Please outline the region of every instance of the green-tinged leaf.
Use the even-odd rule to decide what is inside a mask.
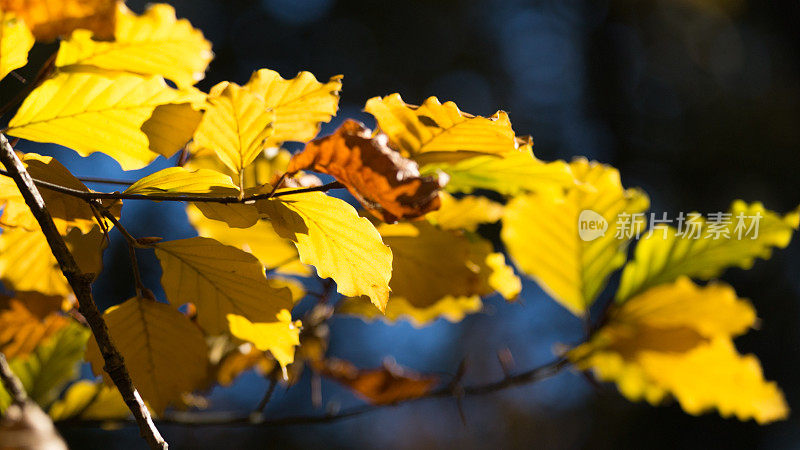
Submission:
[[[202,32],[192,27],[186,19],[176,19],[174,7],[164,3],[151,5],[143,15],[139,16],[130,11],[124,4],[119,4],[116,15],[116,25],[113,41],[95,40],[92,32],[84,29],[76,30],[68,39],[61,42],[55,63],[57,67],[73,65],[84,66],[92,66],[104,69],[124,71],[144,75],[161,75],[173,81],[180,87],[189,87],[203,78],[206,67],[212,58],[211,43],[204,39]]]
[[[338,293],[348,296],[366,295],[380,310],[384,310],[389,294],[389,284],[392,268],[392,252],[382,241],[379,233],[367,219],[359,216],[353,207],[342,200],[316,192],[280,196],[271,200],[260,200],[257,205],[260,211],[268,216],[278,234],[294,242],[298,250],[301,262],[315,266],[321,278],[332,278],[337,284]]]
[[[134,75],[93,70],[60,72],[44,82],[29,95],[9,123],[8,134],[33,141],[55,143],[71,148],[83,156],[102,151],[117,160],[124,170],[137,169],[146,166],[159,155],[171,155],[187,141],[176,143],[176,136],[188,138],[197,126],[201,114],[190,105],[203,102],[203,94],[195,90],[177,90],[169,87],[161,77],[142,77]]]
[[[51,407],[48,413],[53,421],[62,421],[71,419],[90,420],[119,420],[124,419],[130,415],[130,411],[116,387],[107,385],[101,382],[95,382],[87,380],[80,380],[70,386],[61,399],[56,401]]]
[[[208,334],[220,334],[228,331],[227,314],[241,315],[255,322],[271,322],[282,309],[292,309],[291,292],[285,288],[276,288],[270,285],[258,260],[252,255],[240,249],[223,244],[213,239],[198,237],[155,244],[154,249],[163,269],[162,282],[168,300],[176,306],[191,302],[197,307],[197,322]]]
[[[139,180],[123,192],[127,194],[137,194],[154,196],[163,195],[190,194],[194,195],[205,194],[212,196],[234,196],[238,194],[239,190],[229,176],[213,170],[207,169],[188,170],[182,167],[171,167],[154,173]]]
[[[460,229],[475,231],[480,224],[496,222],[503,216],[504,206],[485,197],[473,196],[468,196],[458,199],[446,193],[440,193],[441,205],[438,210],[429,213],[424,216],[430,222],[443,229],[455,230]]]
[[[104,317],[112,339],[124,359],[134,385],[144,399],[156,414],[161,414],[169,404],[180,404],[182,395],[204,387],[208,378],[208,347],[200,329],[176,309],[169,305],[142,298],[132,298],[121,304],[105,310]],[[111,381],[103,370],[104,362],[96,342],[91,338],[86,351],[86,358],[92,365],[93,372],[97,375],[103,374],[107,384],[111,386]]]
[[[625,249],[631,237],[621,233],[624,223],[619,220],[626,213],[630,222],[643,225],[644,219],[632,216],[647,209],[649,201],[644,192],[634,189],[623,189],[617,169],[582,159],[576,159],[571,164],[572,173],[582,185],[571,188],[565,192],[558,190],[548,191],[516,197],[507,204],[503,221],[502,239],[516,265],[525,273],[534,278],[545,291],[574,314],[581,315],[589,308],[603,288],[609,275],[624,264],[626,256]],[[581,231],[581,223],[595,228]]]
[[[673,227],[661,225],[647,234],[637,243],[633,259],[625,266],[616,296],[617,301],[623,301],[653,286],[673,281],[682,275],[705,280],[719,276],[728,266],[749,269],[757,258],[767,259],[771,256],[773,247],[784,248],[788,245],[800,219],[800,211],[796,210],[783,216],[768,210],[760,203],[749,204],[737,199],[731,206],[728,212],[729,216],[721,217],[719,222],[709,222],[698,214],[690,215],[691,219],[685,222],[680,231]]]

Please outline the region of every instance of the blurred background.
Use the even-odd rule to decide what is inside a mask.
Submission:
[[[344,73],[340,116],[322,129],[328,134],[347,116],[374,124],[361,110],[367,98],[399,91],[407,102],[418,104],[431,95],[454,101],[465,111],[488,116],[499,108],[508,111],[517,134],[533,134],[537,156],[547,160],[582,155],[619,167],[625,185],[645,188],[656,212],[725,211],[733,199],[760,200],[770,209],[786,212],[800,204],[800,0],[541,0],[354,2],[338,0],[183,0],[170,2],[213,42],[216,57],[200,87],[205,90],[223,79],[244,83],[256,68],[273,68],[287,78],[308,69],[321,80]],[[464,400],[466,423],[462,423],[454,400],[427,400],[323,425],[281,427],[160,427],[173,448],[237,448],[252,447],[531,448],[719,447],[800,448],[799,416],[766,427],[721,418],[715,413],[693,418],[674,405],[657,408],[625,401],[612,386],[594,387],[576,373],[566,372],[545,382]],[[486,311],[455,324],[442,321],[418,330],[403,322],[392,326],[349,318],[332,319],[330,354],[364,367],[377,367],[386,355],[417,371],[452,374],[463,357],[470,363],[465,383],[486,382],[503,376],[495,352],[508,347],[520,371],[550,361],[554,344],[576,342],[582,335],[582,324],[526,280],[521,301],[511,304],[489,298]],[[756,305],[762,326],[736,341],[741,351],[759,355],[767,378],[779,382],[794,410],[800,409],[800,243],[796,242],[750,271],[730,270],[722,277]],[[195,235],[180,205],[127,202],[123,219],[133,234],[174,239]],[[106,271],[95,286],[101,306],[110,306],[134,295],[124,243],[116,239],[105,254]],[[247,411],[253,409],[268,385],[264,379],[251,372],[239,378],[234,386],[210,393],[212,411]],[[51,145],[27,144],[21,149],[56,155],[77,174],[135,179],[146,172],[123,173],[111,159],[99,154],[85,159]],[[135,428],[113,430],[62,429],[75,448],[131,448],[143,445]],[[279,388],[267,409],[269,416],[314,413],[307,376],[288,393]],[[342,407],[359,403],[346,390],[323,380],[324,403]],[[155,260],[142,261],[146,284],[157,286],[161,272]],[[499,227],[483,227],[480,232],[497,242]],[[127,1],[133,11],[143,12],[144,1]],[[171,164],[160,159],[157,169]]]

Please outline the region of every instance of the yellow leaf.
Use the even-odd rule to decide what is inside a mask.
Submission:
[[[275,361],[268,358],[264,352],[257,349],[250,343],[245,343],[225,355],[219,364],[216,371],[216,380],[222,386],[229,386],[242,373],[250,369],[255,368],[259,374],[263,376],[271,372],[275,365]]]
[[[77,227],[84,233],[90,232],[92,228],[96,226],[96,218],[88,203],[81,199],[41,187],[40,192],[50,214],[60,232],[64,234],[73,227]],[[4,227],[19,227],[31,231],[39,231],[39,225],[22,196],[16,184],[11,178],[4,177],[0,179],[0,204],[3,208],[0,224]],[[22,161],[32,178],[56,184],[68,188],[85,192],[91,191],[54,158],[33,153],[28,153],[20,156]],[[112,202],[106,201],[103,206],[110,207],[110,211],[118,218],[121,211],[121,201]]]
[[[92,420],[119,420],[124,419],[130,415],[130,411],[116,387],[106,385],[102,382],[98,383],[86,380],[80,380],[70,386],[62,398],[54,403],[48,412],[53,421],[62,421],[71,419]]]
[[[436,97],[430,97],[420,106],[407,105],[397,93],[382,98],[376,97],[367,100],[365,111],[374,116],[381,131],[387,134],[394,147],[413,159],[417,160],[420,164],[439,162],[452,162],[482,154],[501,155],[512,154],[517,151],[517,145],[508,115],[500,110],[490,118],[475,116],[461,112],[453,102],[440,103]]]
[[[321,122],[329,122],[338,109],[339,93],[342,86],[341,75],[332,77],[327,83],[320,83],[311,72],[300,72],[294,79],[283,79],[276,71],[261,69],[253,73],[252,77],[244,87],[264,100],[267,107],[274,111],[273,133],[268,139],[270,146],[276,146],[287,141],[305,142],[314,138],[319,131]]]
[[[620,305],[614,305],[609,312],[608,321],[589,342],[578,347],[569,353],[569,358],[582,370],[593,369],[600,380],[616,382],[623,395],[634,401],[644,399],[653,404],[659,404],[667,394],[674,396],[685,411],[691,414],[700,414],[715,407],[724,417],[734,415],[741,420],[753,418],[761,424],[784,418],[788,415],[788,408],[780,390],[774,383],[765,381],[757,358],[751,355],[743,356],[737,353],[731,338],[745,332],[757,319],[750,303],[737,297],[733,289],[723,283],[699,287],[685,277],[680,277],[675,282],[654,287]]]
[[[254,321],[262,322],[274,318],[279,311],[293,307],[289,289],[272,287],[265,276],[262,266],[254,256],[235,247],[224,245],[213,239],[197,237],[188,239],[156,243],[154,249],[163,269],[162,282],[168,300],[176,306],[191,302],[197,307],[197,322],[209,334],[222,334],[228,329],[226,314],[232,313],[242,315]]]
[[[201,115],[189,104],[202,102],[203,95],[195,90],[173,90],[159,77],[143,77],[121,73],[96,71],[60,72],[44,82],[29,95],[9,123],[8,134],[33,141],[56,143],[73,149],[83,156],[96,152],[106,153],[118,161],[124,170],[136,169],[146,166],[160,154],[167,155],[176,152],[185,142],[178,143],[175,136],[190,136]],[[146,132],[169,129],[171,133]],[[167,108],[168,114],[159,112],[159,107]]]
[[[773,247],[784,248],[788,245],[800,219],[800,212],[796,210],[782,217],[774,212],[765,209],[761,203],[748,204],[738,199],[730,207],[727,218],[717,222],[709,222],[696,213],[682,225],[680,232],[676,228],[660,226],[642,237],[636,246],[633,259],[625,266],[616,296],[617,301],[623,301],[653,286],[672,281],[682,275],[707,280],[720,275],[725,268],[734,266],[749,270],[756,258],[769,259]]]
[[[68,35],[74,30],[79,28],[92,30],[101,39],[110,39],[113,35],[115,24],[115,13],[117,6],[117,0],[0,0],[0,10],[14,12],[30,27],[37,41],[50,41],[60,36]]]
[[[0,236],[0,278],[6,288],[17,291],[35,291],[48,295],[68,297],[72,293],[71,289],[48,245],[47,241],[40,230],[32,231],[17,228],[4,230]],[[102,269],[102,251],[106,243],[103,234],[97,226],[89,233],[83,236],[77,228],[70,231],[65,237],[66,242],[83,273],[99,274]]]
[[[132,298],[119,305],[109,308],[103,315],[111,337],[124,359],[134,385],[144,399],[156,414],[161,414],[169,404],[180,404],[182,394],[204,387],[208,378],[207,345],[201,331],[188,319],[173,307],[147,299]],[[103,370],[104,362],[95,339],[90,339],[86,352],[86,360],[90,362],[95,375],[103,374],[107,384],[111,386],[111,381]]]
[[[25,24],[23,20],[16,18],[14,14],[9,14],[0,8],[0,79],[4,78],[11,71],[26,65],[28,52],[33,47],[34,40],[33,36]]]
[[[229,176],[213,170],[207,169],[188,170],[182,167],[170,167],[147,176],[139,180],[127,188],[123,193],[130,194],[137,194],[154,196],[163,195],[189,194],[193,195],[206,194],[210,196],[233,196],[238,195],[239,189],[231,180]]]
[[[503,205],[483,197],[475,196],[468,196],[457,199],[446,193],[440,193],[441,205],[438,210],[428,213],[425,217],[432,223],[443,229],[455,230],[460,229],[475,231],[480,224],[497,222],[503,215],[504,209]]]
[[[444,297],[429,306],[416,306],[405,298],[392,296],[387,306],[385,314],[382,314],[370,304],[359,299],[350,298],[343,301],[337,306],[337,313],[358,316],[362,319],[367,320],[384,319],[389,322],[394,322],[400,320],[406,320],[415,327],[422,327],[430,324],[438,319],[443,318],[453,323],[460,322],[469,314],[478,313],[483,309],[483,303],[480,296],[457,297],[449,296]]]
[[[285,149],[267,148],[264,152],[260,153],[253,162],[243,170],[244,186],[249,188],[267,184],[274,185],[282,174],[286,172],[292,154]],[[193,142],[188,145],[191,157],[184,167],[191,169],[209,169],[226,174],[232,177],[239,176],[236,172],[231,170],[217,158],[213,150],[199,147]]]
[[[583,185],[570,188],[564,193],[555,191],[535,193],[514,198],[506,206],[501,237],[517,267],[536,280],[545,291],[574,314],[580,315],[588,309],[602,290],[609,275],[624,263],[629,236],[618,235],[618,231],[625,231],[624,224],[617,219],[624,214],[630,214],[631,223],[642,223],[644,219],[631,216],[647,209],[649,204],[646,194],[636,189],[623,189],[617,169],[582,159],[576,159],[570,165],[575,177]],[[585,216],[600,228],[605,224],[606,229],[591,229],[593,235],[581,237],[579,221],[586,226]]]
[[[213,149],[224,164],[234,172],[239,173],[252,162],[265,147],[264,141],[273,133],[272,123],[276,114],[269,109],[262,98],[246,89],[233,83],[223,82],[213,87],[208,96],[209,105],[194,135],[194,143],[201,148]]]
[[[258,201],[257,205],[260,211],[269,217],[276,232],[281,236],[294,242],[298,250],[301,262],[315,266],[321,278],[332,278],[337,284],[337,291],[346,296],[357,296],[366,295],[380,310],[384,310],[389,294],[389,282],[392,270],[392,252],[383,242],[377,230],[366,218],[360,217],[352,206],[342,200],[317,192],[281,196],[271,200]]]
[[[251,343],[260,351],[269,351],[282,367],[284,371],[284,378],[287,378],[286,371],[286,366],[294,362],[295,347],[300,346],[299,335],[302,324],[299,320],[292,322],[290,312],[284,309],[276,315],[277,321],[267,322],[258,322],[254,323],[242,316],[228,313],[227,318],[231,334],[238,338]]]
[[[310,275],[309,267],[299,262],[299,258],[296,248],[290,241],[279,236],[269,221],[261,220],[249,228],[231,228],[223,222],[208,219],[194,206],[187,206],[187,213],[190,222],[196,229],[200,236],[215,239],[221,243],[239,248],[251,254],[257,258],[265,269],[274,270],[279,273],[293,275],[306,276]]]
[[[202,32],[192,27],[187,19],[176,19],[174,8],[167,4],[152,4],[143,15],[138,16],[129,10],[124,4],[120,3],[117,8],[114,41],[93,40],[93,32],[83,29],[74,31],[70,38],[61,42],[55,63],[57,67],[72,65],[85,66],[92,66],[104,69],[124,71],[144,75],[160,75],[174,82],[180,87],[189,87],[204,77],[205,70],[213,56],[210,42],[204,39]]]
[[[477,189],[487,189],[506,195],[517,195],[527,192],[537,192],[554,188],[572,186],[575,182],[569,166],[565,161],[544,162],[538,159],[528,150],[521,148],[519,152],[507,154],[501,157],[487,155],[474,157],[451,163],[428,164],[421,169],[422,173],[430,173],[440,170],[444,172],[450,177],[445,189],[450,192],[459,192],[470,193]]]
[[[452,321],[461,320],[465,314],[479,311],[482,305],[480,298],[497,291],[510,300],[516,298],[521,289],[520,281],[506,264],[502,254],[494,253],[490,242],[484,239],[454,231],[440,230],[424,221],[397,225],[380,225],[379,230],[386,244],[392,249],[393,257],[392,265],[391,296],[384,315],[390,322],[406,317],[417,325],[425,325],[441,315]],[[339,311],[349,313],[360,313],[365,310],[360,299],[348,299]]]

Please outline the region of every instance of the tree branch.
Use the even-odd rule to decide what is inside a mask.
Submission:
[[[44,234],[54,256],[58,262],[62,272],[72,288],[79,303],[79,310],[88,323],[97,342],[105,363],[104,369],[114,382],[139,425],[140,433],[153,449],[168,449],[167,444],[161,436],[139,394],[133,385],[122,356],[113,344],[105,322],[93,299],[91,287],[94,275],[83,273],[65,243],[54,223],[36,186],[20,160],[4,135],[0,133],[0,161],[6,168],[10,177],[14,180]]]
[[[0,351],[0,380],[5,389],[10,395],[14,403],[20,406],[24,405],[27,400],[27,395],[21,382],[18,377],[14,374],[9,365],[4,354]]]

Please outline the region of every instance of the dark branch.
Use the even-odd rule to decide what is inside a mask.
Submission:
[[[12,398],[13,402],[20,406],[22,406],[27,400],[27,395],[21,382],[11,369],[6,359],[4,354],[0,351],[0,380],[3,386]]]
[[[93,299],[91,287],[94,275],[83,273],[65,243],[54,223],[36,186],[20,160],[4,135],[0,133],[0,160],[7,170],[9,175],[15,182],[32,213],[38,222],[55,258],[58,262],[61,270],[72,288],[79,303],[79,310],[88,323],[97,342],[105,363],[104,369],[114,382],[137,422],[141,433],[153,449],[167,449],[167,444],[161,436],[139,394],[133,385],[122,356],[112,342],[107,326]]]

